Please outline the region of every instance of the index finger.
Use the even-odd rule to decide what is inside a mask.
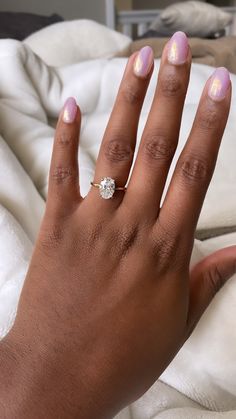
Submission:
[[[231,84],[229,73],[225,68],[221,67],[216,70],[207,82],[203,92],[189,138],[179,158],[166,196],[164,200],[162,208],[159,214],[160,221],[165,224],[170,223],[175,226],[175,234],[185,234],[192,240],[207,190],[213,175],[221,141],[228,117],[230,107],[231,95]]]

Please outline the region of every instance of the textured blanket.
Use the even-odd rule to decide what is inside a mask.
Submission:
[[[125,58],[101,59],[91,60],[64,67],[49,67],[26,46],[20,42],[9,40],[1,40],[0,45],[0,209],[0,336],[4,337],[14,321],[18,300],[44,209],[47,192],[47,181],[56,120],[66,98],[73,95],[82,109],[83,118],[81,133],[80,163],[81,173],[81,188],[84,196],[88,190],[93,173],[100,142],[113,104],[126,62]],[[157,383],[139,400],[119,415],[119,419],[143,419],[160,418],[165,419],[236,418],[236,275],[219,293],[203,317],[196,330]],[[236,202],[235,195],[236,173],[235,166],[236,144],[236,99],[234,96],[232,110],[225,134],[214,178],[208,193],[197,230],[217,231],[227,228],[233,229],[236,224]],[[190,87],[187,97],[178,150],[175,161],[186,140],[194,115],[201,90],[207,78],[212,73],[212,68],[200,65],[193,65]],[[196,240],[193,255],[195,261],[219,247],[235,243],[236,233],[201,242]],[[149,109],[155,86],[159,60],[156,60],[154,74],[142,112],[138,137],[139,140]],[[232,81],[236,85],[236,76],[232,76]]]

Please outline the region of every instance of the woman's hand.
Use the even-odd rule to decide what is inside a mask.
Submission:
[[[20,300],[16,321],[11,331],[2,343],[2,349],[7,348],[8,355],[5,368],[11,367],[13,383],[19,383],[19,396],[11,403],[11,382],[0,391],[10,418],[84,418],[110,418],[122,408],[143,394],[161,374],[189,336],[200,317],[220,287],[235,272],[236,246],[219,251],[202,261],[189,272],[189,266],[196,226],[206,192],[213,173],[230,106],[231,86],[227,70],[219,68],[206,83],[191,132],[179,159],[167,194],[160,209],[160,203],[169,168],[177,145],[183,107],[189,79],[191,56],[186,37],[181,33],[176,33],[166,46],[163,53],[156,91],[126,192],[116,190],[112,199],[103,200],[94,186],[83,200],[79,191],[77,150],[81,115],[73,99],[68,100],[60,116],[56,132],[51,167],[46,211]],[[133,54],[129,60],[104,137],[97,162],[94,181],[98,184],[103,176],[115,179],[117,186],[124,186],[129,176],[134,153],[139,116],[153,69],[153,53],[147,46],[138,53]]]

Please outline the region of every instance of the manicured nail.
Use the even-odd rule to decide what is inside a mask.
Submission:
[[[72,97],[71,97],[66,100],[63,110],[63,114],[62,118],[65,123],[73,123],[75,120],[77,112],[77,104],[74,98]]]
[[[219,101],[225,98],[226,94],[227,91],[230,84],[230,77],[229,73],[227,69],[223,67],[218,67],[215,71],[211,77],[210,85],[209,88],[208,93],[210,97],[214,100]]]
[[[187,59],[189,46],[188,42],[188,38],[184,32],[179,31],[175,33],[174,33],[170,40],[169,39],[168,50],[168,61],[173,64],[177,65],[185,63],[186,59]]]
[[[152,48],[148,46],[144,46],[139,52],[135,60],[134,65],[134,72],[137,76],[142,77],[143,77],[147,76],[152,66],[154,60],[154,56]]]

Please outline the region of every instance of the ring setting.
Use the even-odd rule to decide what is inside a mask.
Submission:
[[[111,199],[113,196],[116,190],[121,190],[125,191],[126,189],[126,187],[116,187],[116,185],[115,180],[110,177],[105,177],[103,178],[102,178],[100,183],[91,182],[91,185],[94,187],[99,188],[99,190],[100,196],[104,199]]]

